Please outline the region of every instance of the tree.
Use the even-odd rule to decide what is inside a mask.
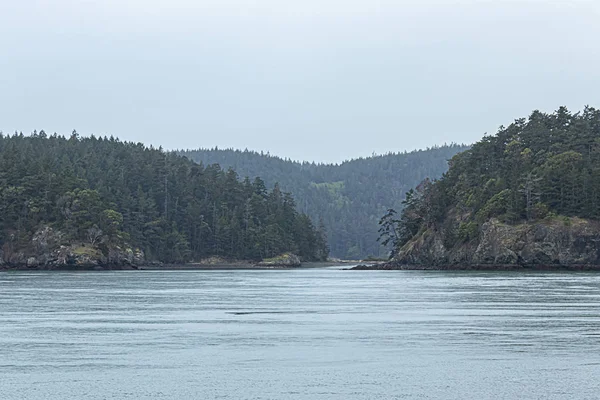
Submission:
[[[87,237],[89,242],[92,246],[96,245],[101,238],[103,233],[101,229],[96,225],[91,226],[93,227],[88,228],[87,233]]]
[[[538,187],[541,180],[541,178],[536,176],[532,172],[528,172],[524,178],[523,185],[519,191],[524,194],[525,200],[525,206],[526,210],[527,220],[531,220],[533,215],[534,205],[537,204],[540,198],[541,194]]]
[[[395,250],[399,247],[400,243],[399,227],[400,221],[397,217],[397,212],[393,209],[388,209],[387,213],[380,219],[379,224],[380,226],[379,231],[380,235],[377,240],[384,246],[392,245],[392,251],[390,257],[391,259],[395,254]]]

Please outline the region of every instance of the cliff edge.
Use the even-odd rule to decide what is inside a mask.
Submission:
[[[456,266],[578,266],[593,265],[600,266],[600,223],[575,217],[559,217],[534,222],[511,225],[492,219],[482,225],[476,238],[457,243],[450,247],[445,246],[445,238],[441,231],[427,230],[403,246],[390,263],[394,265],[443,267]]]
[[[0,269],[24,269],[41,270],[64,269],[114,269],[135,268],[145,263],[145,256],[142,250],[123,245],[119,246],[102,243],[91,243],[67,240],[62,232],[46,226],[35,232],[30,242],[25,246],[13,247],[9,241],[0,252]]]

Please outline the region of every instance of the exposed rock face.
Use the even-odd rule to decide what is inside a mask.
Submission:
[[[272,258],[264,260],[256,264],[256,266],[265,267],[301,267],[301,260],[296,254],[286,253],[279,256]]]
[[[45,226],[34,233],[32,241],[33,250],[40,254],[46,252],[49,248],[53,248],[57,246],[62,240],[62,233],[54,230],[47,226]]]
[[[0,252],[0,266],[7,268],[53,269],[62,268],[113,268],[134,267],[144,263],[145,256],[142,250],[125,247],[103,245],[102,248],[86,243],[72,243],[66,242],[61,232],[56,231],[49,227],[44,227],[35,232],[31,240],[31,245],[24,249],[11,250],[9,255],[4,252]]]
[[[449,248],[445,248],[443,234],[435,231],[428,231],[405,245],[391,264],[397,265],[436,266],[471,265],[569,266],[580,265],[600,265],[600,222],[585,220],[578,218],[555,218],[528,224],[506,225],[493,218],[481,226],[478,238]]]

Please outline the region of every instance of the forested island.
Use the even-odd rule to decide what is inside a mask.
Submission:
[[[574,114],[562,107],[549,115],[536,110],[527,118],[521,118],[470,147],[453,145],[408,153],[394,153],[349,161],[338,165],[293,162],[262,153],[218,149],[172,152],[114,138],[49,135],[42,131],[31,134],[0,135],[0,267],[54,268],[68,266],[135,266],[153,263],[178,264],[211,260],[232,260],[270,265],[327,260],[331,243],[332,255],[347,258],[360,258],[390,250],[390,261],[375,267],[388,269],[425,268],[445,269],[470,268],[558,267],[589,268],[600,266],[600,111],[590,107]]]
[[[150,262],[183,263],[214,257],[229,259],[274,262],[268,259],[288,253],[296,255],[303,261],[325,260],[329,254],[323,226],[316,226],[307,215],[297,211],[294,198],[275,185],[269,190],[260,178],[240,178],[233,169],[224,170],[217,164],[202,166],[176,154],[134,143],[103,137],[81,138],[75,131],[69,138],[40,131],[28,136],[22,134],[0,135],[0,267],[54,268],[68,266],[135,266]]]
[[[407,194],[401,214],[391,210],[381,219],[381,239],[394,245],[391,262],[374,267],[382,269],[545,268],[600,269],[600,111],[590,107],[572,115],[564,106],[550,115],[535,110],[528,118],[518,119],[507,127],[501,127],[496,135],[485,137],[470,149],[453,157],[448,172],[436,181],[426,180]]]
[[[233,168],[242,176],[261,176],[268,188],[273,188],[277,183],[284,190],[292,193],[298,205],[298,209],[310,216],[313,221],[321,221],[327,230],[332,257],[346,259],[362,259],[372,256],[386,257],[390,248],[381,246],[377,241],[378,220],[388,208],[400,209],[405,194],[427,177],[433,179],[441,177],[448,167],[448,160],[458,153],[467,149],[466,145],[451,144],[418,151],[378,155],[346,161],[340,164],[323,164],[292,161],[260,152],[225,149],[203,149],[183,151],[178,153],[204,165],[217,163],[226,168]]]

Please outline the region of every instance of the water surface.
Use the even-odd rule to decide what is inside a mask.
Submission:
[[[600,395],[600,274],[574,273],[505,273],[410,271],[342,271],[336,268],[316,269],[236,271],[124,271],[106,272],[0,273],[0,399],[482,399],[598,399]]]

